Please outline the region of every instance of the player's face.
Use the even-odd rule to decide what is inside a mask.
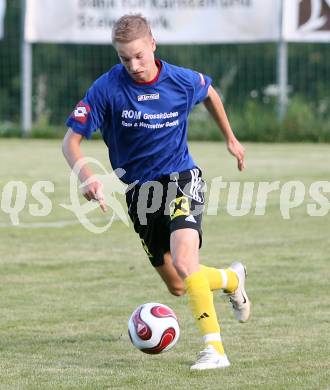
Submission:
[[[155,63],[154,54],[156,47],[154,39],[150,37],[145,37],[143,38],[139,38],[133,41],[125,43],[117,42],[115,46],[116,49],[121,62],[125,67],[128,72],[133,79],[139,82],[147,82],[153,79],[157,72],[157,67]]]

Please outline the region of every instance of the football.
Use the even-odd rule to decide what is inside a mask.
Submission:
[[[130,339],[133,345],[143,352],[150,354],[158,354],[170,350],[177,342],[179,338],[180,332],[178,321],[174,311],[166,305],[158,303],[145,303],[136,308],[132,314],[128,322],[128,331]]]

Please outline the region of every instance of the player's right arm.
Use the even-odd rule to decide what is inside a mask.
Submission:
[[[83,99],[78,103],[66,122],[68,129],[63,141],[62,151],[65,157],[70,166],[77,175],[82,185],[82,193],[87,200],[94,200],[98,201],[102,210],[106,212],[106,209],[101,182],[96,178],[91,170],[86,163],[80,145],[83,138],[91,139],[92,133],[102,126],[107,108],[107,97],[106,88],[109,82],[108,74],[104,74],[93,83],[86,93]]]
[[[75,132],[69,127],[68,130],[64,137],[62,145],[62,150],[65,157],[69,165],[73,171],[77,174],[80,181],[83,185],[82,192],[84,197],[88,200],[95,200],[99,202],[101,208],[105,213],[106,209],[102,187],[102,183],[94,177],[93,173],[86,163],[84,161],[84,157],[80,145],[82,140],[84,136],[80,134]]]

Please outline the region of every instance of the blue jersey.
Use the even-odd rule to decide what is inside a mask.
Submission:
[[[78,104],[66,123],[74,131],[89,139],[94,131],[100,129],[103,138],[109,150],[109,157],[113,169],[122,168],[127,173],[121,178],[126,184],[137,180],[140,184],[175,172],[181,172],[192,168],[196,166],[188,150],[187,139],[188,115],[194,106],[205,99],[211,82],[210,78],[192,70],[178,67],[162,61],[158,63],[160,70],[158,77],[155,82],[142,84],[135,82],[130,76],[122,64],[115,65],[112,69],[98,78],[87,92],[84,98]]]

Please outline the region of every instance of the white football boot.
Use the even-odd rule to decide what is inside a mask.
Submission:
[[[232,293],[225,294],[228,296],[231,303],[233,307],[234,314],[236,318],[239,322],[246,322],[249,318],[250,314],[251,304],[245,290],[245,281],[247,273],[246,268],[242,263],[238,262],[231,263],[230,270],[234,271],[238,278],[238,286],[236,290]]]
[[[190,370],[201,370],[221,368],[225,368],[230,366],[230,363],[226,355],[222,355],[217,352],[213,345],[208,345],[204,350],[199,353],[197,360],[195,364],[191,366]]]

